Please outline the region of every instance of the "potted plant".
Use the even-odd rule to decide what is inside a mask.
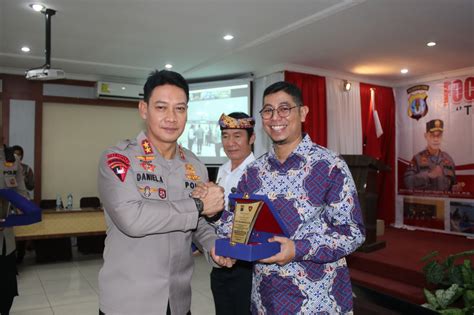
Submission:
[[[428,284],[432,284],[436,287],[433,292],[425,288],[424,292],[427,302],[423,306],[443,314],[456,315],[474,314],[474,270],[471,261],[469,257],[460,262],[458,258],[474,255],[474,250],[470,250],[448,256],[445,260],[440,261],[438,257],[439,254],[436,250],[421,259],[427,264],[422,268]]]

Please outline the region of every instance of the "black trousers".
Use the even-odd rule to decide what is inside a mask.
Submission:
[[[14,297],[15,296],[12,296],[8,297],[2,297],[0,300],[0,314],[3,315],[9,315],[10,310],[13,303]]]
[[[8,315],[12,305],[14,297],[18,295],[17,283],[16,256],[16,252],[14,251],[8,255],[6,253],[6,243],[4,238],[3,241],[3,249],[0,255],[0,315]]]
[[[211,275],[211,289],[213,294],[216,313],[216,315],[241,315],[250,314],[251,295],[252,283],[252,264],[244,261],[239,261],[231,268],[213,268]]]

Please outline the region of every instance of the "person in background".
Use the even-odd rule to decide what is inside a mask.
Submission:
[[[229,267],[233,264],[232,260],[214,255],[214,246],[216,236],[214,228],[205,220],[204,216],[212,216],[222,211],[224,204],[223,188],[208,182],[207,169],[192,152],[179,146],[177,140],[184,130],[187,118],[189,91],[188,84],[179,73],[164,70],[151,73],[144,86],[144,99],[139,102],[139,112],[146,125],[146,130],[133,139],[123,141],[105,151],[99,162],[98,186],[100,197],[103,202],[107,229],[104,253],[104,262],[99,274],[99,314],[190,314],[191,300],[191,281],[193,270],[192,241],[199,247],[210,262]],[[191,192],[198,185],[205,186],[209,193],[205,198],[191,198]]]
[[[221,153],[222,144],[221,142],[221,138],[219,135],[219,129],[220,127],[216,125],[214,130],[212,134],[213,135],[212,137],[214,145],[215,155],[216,157],[220,157]]]
[[[22,147],[18,145],[14,145],[11,149],[13,150],[15,156],[20,160],[25,186],[27,190],[29,200],[32,199],[31,193],[34,189],[35,184],[34,175],[32,168],[26,164],[22,163],[24,155],[24,151]],[[22,264],[25,254],[27,243],[26,241],[17,241],[16,243],[17,251],[17,255],[16,260],[17,264]]]
[[[260,112],[264,129],[274,143],[270,151],[249,165],[242,176],[237,188],[237,193],[259,194],[267,196],[282,220],[289,234],[285,236],[274,236],[268,241],[280,243],[281,248],[279,253],[254,263],[251,308],[253,314],[351,314],[353,309],[350,277],[345,257],[356,250],[365,241],[365,231],[356,188],[347,164],[335,153],[312,142],[309,135],[302,133],[302,125],[310,109],[303,105],[301,92],[295,85],[285,82],[277,82],[264,90],[263,107]],[[219,237],[229,237],[232,226],[233,213],[224,210],[218,226]]]
[[[202,151],[202,148],[204,140],[204,131],[200,124],[199,126],[198,124],[197,130],[196,128],[195,134],[197,142],[197,154],[200,155],[201,155]]]
[[[453,160],[449,154],[441,150],[441,146],[443,138],[444,126],[444,122],[439,119],[434,119],[426,123],[426,131],[424,135],[427,143],[427,148],[413,156],[409,166],[404,175],[404,181],[407,188],[412,189],[436,191],[461,191],[461,184],[457,182],[455,172],[455,165]]]
[[[228,196],[237,185],[245,169],[255,158],[252,152],[252,146],[255,140],[254,128],[255,120],[244,113],[238,112],[233,112],[228,115],[222,114],[219,120],[223,149],[229,160],[219,168],[217,178],[217,183],[224,188],[225,194],[225,209],[228,205]],[[211,289],[213,293],[216,315],[242,315],[250,313],[250,300],[252,284],[252,263],[238,260],[232,268],[213,268],[211,274]]]
[[[5,200],[0,200],[0,315],[8,315],[13,303],[14,297],[18,295],[15,244],[15,240],[13,228],[9,227],[2,227],[2,223],[9,214],[9,202]],[[4,146],[0,148],[0,189],[8,188],[13,189],[20,194],[26,197],[25,181],[23,177],[23,173],[21,167],[20,160],[15,158],[11,149]]]
[[[195,129],[194,131],[195,126],[193,125],[191,125],[189,130],[188,133],[188,149],[192,151],[192,149],[195,139]]]
[[[33,191],[35,186],[34,173],[31,167],[26,164],[22,162],[24,157],[24,151],[22,147],[18,145],[14,145],[12,148],[15,155],[20,159],[22,168],[23,170],[23,175],[25,183],[26,189],[29,191]]]

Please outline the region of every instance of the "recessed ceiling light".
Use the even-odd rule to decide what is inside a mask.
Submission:
[[[127,88],[123,86],[122,85],[121,89],[124,90]]]
[[[404,74],[408,73],[408,69],[404,68],[403,70],[402,68],[400,72],[403,74]]]
[[[30,52],[30,48],[26,46],[22,46],[24,47],[21,47],[21,51],[24,52]]]
[[[45,6],[41,4],[37,3],[36,3],[28,5],[35,11],[38,12],[40,12],[45,9]]]
[[[436,45],[436,42],[430,41],[432,42],[428,42],[426,45],[429,47],[432,47]]]
[[[174,66],[171,64],[166,64],[165,67],[166,69],[170,69]]]
[[[233,39],[234,37],[234,36],[230,34],[228,34],[224,36],[223,35],[223,39],[229,41]]]

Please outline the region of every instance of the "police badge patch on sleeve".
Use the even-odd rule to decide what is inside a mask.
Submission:
[[[124,182],[127,173],[130,166],[130,162],[128,158],[125,156],[120,154],[114,153],[112,153],[107,155],[107,163],[110,168],[121,181]]]

